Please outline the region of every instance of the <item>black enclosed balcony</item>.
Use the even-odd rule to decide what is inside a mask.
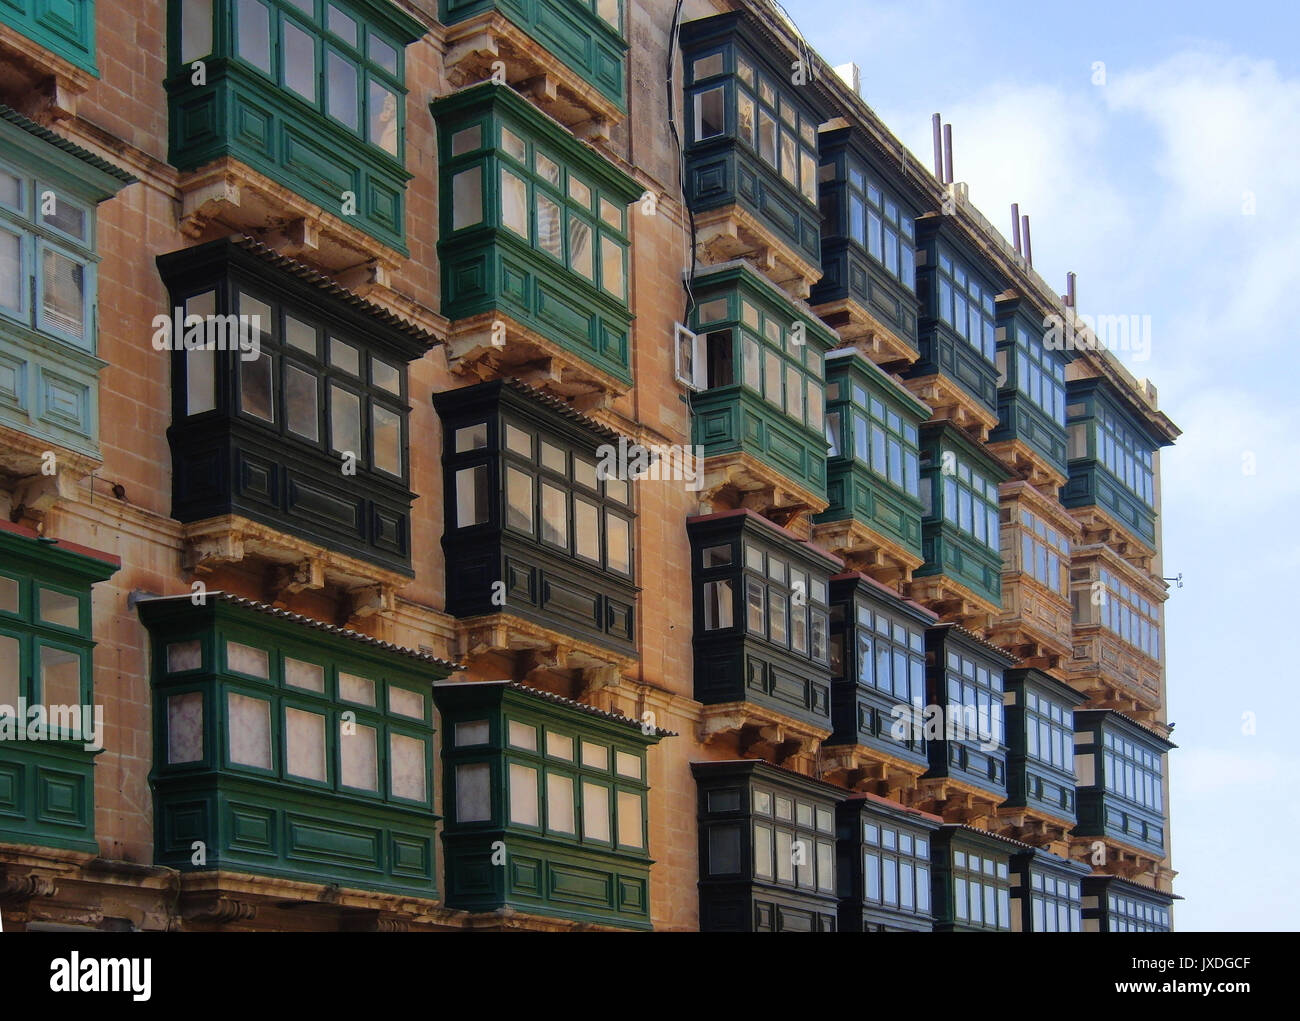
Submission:
[[[707,932],[801,931],[832,932],[837,929],[836,864],[836,805],[844,792],[827,784],[754,760],[691,763],[699,797],[700,929]]]
[[[1012,920],[1010,862],[1012,855],[1030,850],[1028,845],[963,825],[943,825],[931,837],[932,903],[936,932],[1012,932]]]
[[[1076,822],[1073,712],[1085,698],[1068,685],[1037,669],[1015,668],[1004,674],[1008,796],[1000,814],[1022,827],[1051,830],[1057,837],[1063,837]]]
[[[488,625],[487,618],[499,615],[530,623],[523,646],[511,635],[478,638],[494,647],[538,648],[538,641],[558,648],[580,647],[570,667],[591,666],[587,659],[610,659],[622,665],[635,656],[634,512],[631,481],[605,469],[609,452],[618,450],[620,437],[557,399],[511,379],[434,394],[433,401],[443,423],[444,523],[443,547],[446,559],[446,608],[453,616]]]
[[[777,761],[811,750],[830,733],[829,588],[831,576],[841,571],[843,564],[751,511],[738,510],[687,519],[693,563],[695,698],[705,705],[705,740],[735,731],[741,753],[759,746],[769,747]]]
[[[915,219],[926,206],[923,198],[901,183],[859,127],[844,127],[820,134],[820,206],[822,214],[822,278],[811,291],[810,302],[842,338],[874,363],[899,371],[919,358]]]
[[[1114,876],[1092,876],[1082,880],[1083,931],[1117,932],[1173,932],[1172,905],[1181,897]]]
[[[1128,857],[1139,863],[1158,862],[1167,856],[1164,754],[1176,746],[1154,730],[1114,710],[1079,710],[1074,713],[1078,799],[1078,821],[1074,836],[1101,838],[1114,845],[1115,857]]]
[[[1039,849],[1014,855],[1010,859],[1012,927],[1013,932],[1083,932],[1081,885],[1090,874],[1089,866]]]
[[[217,562],[239,560],[256,551],[282,566],[282,589],[318,588],[334,580],[347,589],[369,584],[391,585],[410,574],[410,473],[407,424],[407,363],[420,357],[433,343],[432,336],[346,291],[319,274],[247,238],[222,240],[157,257],[173,308],[153,342],[172,345],[172,424],[167,433],[173,456],[173,516],[186,524],[187,560],[199,571]]]
[[[943,825],[940,817],[906,808],[898,803],[869,795],[854,795],[837,806],[837,833],[840,931],[859,932],[929,931],[933,930],[931,837]]]
[[[822,752],[823,777],[838,774],[845,784],[883,796],[899,797],[929,766],[922,728],[912,726],[914,714],[926,701],[925,631],[936,622],[933,614],[885,586],[859,574],[850,572],[831,579],[831,612],[832,734]]]
[[[935,811],[953,821],[967,822],[990,815],[1006,798],[1006,746],[1003,709],[1004,671],[1017,662],[1013,657],[956,624],[937,624],[926,631],[928,697],[922,726],[931,766],[923,781],[929,788]]]
[[[685,67],[685,103],[687,114],[684,183],[686,201],[695,214],[696,241],[708,261],[717,263],[744,256],[795,297],[807,297],[812,284],[821,276],[820,213],[818,209],[818,126],[827,119],[831,100],[805,67],[806,80],[792,85],[791,61],[799,57],[749,13],[735,11],[683,24],[680,35]]]

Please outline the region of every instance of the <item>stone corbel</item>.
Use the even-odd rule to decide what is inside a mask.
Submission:
[[[9,905],[21,905],[35,897],[52,897],[56,889],[55,879],[31,873],[23,875],[11,873],[0,875],[0,904]]]
[[[305,590],[318,590],[324,588],[326,582],[325,573],[325,562],[323,558],[315,557],[301,560],[295,563],[273,567],[268,573],[267,584],[267,599],[275,605],[283,605],[287,598]]]
[[[348,591],[349,603],[348,620],[362,619],[378,614],[391,612],[395,607],[395,589],[389,584],[380,583],[373,585],[359,587]]]
[[[19,480],[13,487],[11,503],[11,519],[16,520],[27,519],[38,526],[48,514],[59,502],[72,499],[75,494],[75,486],[68,473],[57,469],[53,475],[32,475]]]
[[[201,237],[210,221],[216,217],[219,207],[223,205],[238,207],[241,202],[241,189],[234,176],[223,175],[217,179],[183,193],[179,227],[184,235],[194,240]]]
[[[244,538],[241,532],[230,530],[219,534],[190,539],[185,545],[183,556],[183,569],[199,575],[209,574],[221,564],[241,561],[245,558]]]
[[[268,233],[263,239],[264,243],[281,254],[294,258],[312,254],[320,248],[320,222],[314,218],[300,217],[286,223],[276,230]]]
[[[256,916],[257,910],[256,905],[233,898],[221,896],[211,896],[185,904],[182,910],[182,917],[189,922],[212,924],[225,924],[230,922],[251,920]]]

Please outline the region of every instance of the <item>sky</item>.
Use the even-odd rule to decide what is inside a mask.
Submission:
[[[1121,356],[1132,374],[1155,382],[1161,407],[1184,432],[1176,445],[1162,452],[1164,574],[1184,578],[1165,603],[1168,713],[1177,749],[1170,753],[1172,846],[1177,929],[1189,931],[1293,930],[1300,915],[1300,888],[1292,873],[1300,835],[1300,746],[1285,719],[1297,672],[1282,644],[1300,560],[1296,328],[1288,316],[1300,288],[1300,3],[1097,0],[1077,5],[996,0],[785,0],[786,9],[813,48],[832,64],[858,63],[864,99],[927,167],[933,165],[930,118],[937,111],[953,126],[954,178],[968,183],[971,201],[1009,237],[1011,202],[1030,215],[1035,269],[1060,293],[1074,270],[1081,313],[1151,316],[1149,357]]]

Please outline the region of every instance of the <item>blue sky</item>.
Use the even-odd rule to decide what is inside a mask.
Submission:
[[[1165,574],[1185,577],[1165,606],[1169,712],[1178,749],[1170,754],[1172,832],[1178,929],[1238,931],[1296,929],[1300,895],[1293,873],[1300,822],[1294,779],[1300,772],[1300,749],[1286,717],[1297,670],[1282,650],[1300,558],[1300,477],[1294,465],[1300,428],[1295,330],[1289,316],[1300,293],[1300,134],[1300,4],[1094,1],[1079,5],[940,0],[847,4],[842,0],[788,0],[786,8],[811,45],[833,64],[859,63],[864,98],[927,166],[932,165],[929,117],[938,111],[954,126],[954,177],[969,184],[971,200],[1008,235],[1011,201],[1031,216],[1035,268],[1061,292],[1069,269],[1077,273],[1080,312],[1152,316],[1150,358],[1126,363],[1135,376],[1152,378],[1162,407],[1185,433],[1162,457]],[[1243,733],[1246,713],[1254,713],[1256,733]],[[1094,84],[1096,62],[1105,63],[1104,84]]]

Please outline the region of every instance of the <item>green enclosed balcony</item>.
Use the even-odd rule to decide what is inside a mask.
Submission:
[[[446,28],[446,72],[453,87],[471,85],[501,72],[505,82],[527,94],[543,111],[582,137],[597,141],[608,140],[611,128],[625,118],[627,110],[627,41],[624,28],[628,0],[439,0],[438,18]]]
[[[99,461],[99,373],[106,363],[98,357],[97,206],[136,178],[10,109],[0,105],[0,439],[0,475],[19,481],[14,504],[41,514],[60,490],[55,475],[86,476]],[[57,454],[52,463],[45,452]]]
[[[1134,414],[1129,403],[1107,382],[1094,378],[1072,381],[1067,386],[1066,420],[1068,435],[1069,478],[1059,497],[1067,508],[1091,508],[1101,513],[1108,521],[1146,550],[1156,550],[1155,456],[1160,447],[1170,445],[1174,437],[1154,428],[1145,418]]]
[[[435,695],[442,722],[447,906],[474,912],[520,913],[625,929],[650,929],[647,750],[670,732],[508,680],[491,682],[448,682],[436,685]]]
[[[683,185],[698,249],[713,264],[744,256],[796,298],[806,298],[821,274],[820,213],[818,209],[818,127],[830,117],[831,100],[810,69],[797,66],[802,54],[788,49],[753,13],[734,11],[685,23],[679,32],[685,68],[686,130]]]
[[[96,52],[96,0],[0,0],[0,29],[6,26],[43,49],[95,77],[99,76]]]
[[[916,273],[917,297],[921,307],[918,329],[920,358],[904,373],[913,392],[933,408],[935,419],[947,419],[982,442],[997,424],[999,375],[996,360],[996,295],[1005,288],[1001,277],[961,238],[951,222],[935,212],[916,219],[917,248]]]
[[[447,351],[453,370],[479,378],[511,374],[561,395],[595,401],[626,391],[631,386],[629,278],[629,204],[642,193],[634,180],[505,86],[485,83],[437,100],[430,106],[438,125],[442,312],[451,321]]]
[[[886,583],[909,582],[913,571],[923,563],[919,461],[919,427],[929,416],[929,409],[855,349],[832,351],[826,358],[826,434],[830,449],[827,470],[828,508],[815,519],[814,538],[855,567]]]
[[[1077,837],[1101,838],[1114,846],[1116,859],[1128,854],[1143,862],[1158,862],[1167,856],[1164,755],[1177,746],[1153,729],[1114,710],[1078,710],[1074,715],[1078,792],[1078,824],[1073,833]]]
[[[32,529],[0,521],[0,844],[21,844],[70,849],[96,854],[93,759],[103,747],[103,712],[96,709],[93,689],[91,587],[110,578],[121,566],[117,557],[58,540],[38,536]]]
[[[209,591],[198,606],[189,595],[146,599],[136,605],[151,641],[154,760],[150,778],[154,794],[155,863],[187,872],[215,871],[432,898],[437,895],[434,838],[431,683],[457,669],[456,665],[376,639],[224,593]]]
[[[297,246],[318,250],[319,260],[347,267],[370,258],[389,263],[406,254],[405,189],[410,176],[405,167],[405,47],[423,36],[424,26],[387,0],[169,0],[167,77],[164,83],[169,101],[169,161],[186,174],[182,179],[182,228],[193,237],[202,236],[212,221],[244,229],[284,229]]]
[[[989,433],[989,445],[1004,463],[1030,482],[1053,493],[1068,475],[1066,444],[1066,365],[1070,357],[1062,350],[1049,348],[1044,340],[1043,318],[1025,300],[1018,297],[997,302],[998,426]]]
[[[872,362],[898,370],[919,358],[915,220],[927,201],[902,182],[903,178],[859,127],[842,127],[820,134],[820,207],[822,215],[822,278],[814,287],[809,300],[824,319]]]
[[[961,622],[965,620],[985,624],[1000,612],[1002,560],[1000,549],[999,484],[1007,478],[1007,471],[962,432],[946,422],[924,426],[921,431],[921,491],[924,564],[914,572],[911,594],[929,605],[941,604],[941,614]]]
[[[692,319],[693,337],[678,339],[677,378],[695,390],[690,396],[693,441],[705,456],[705,490],[711,494],[723,489],[770,494],[771,506],[788,514],[798,510],[820,511],[826,503],[826,462],[824,357],[837,340],[822,324],[743,262],[698,275],[692,288],[697,303]]]

